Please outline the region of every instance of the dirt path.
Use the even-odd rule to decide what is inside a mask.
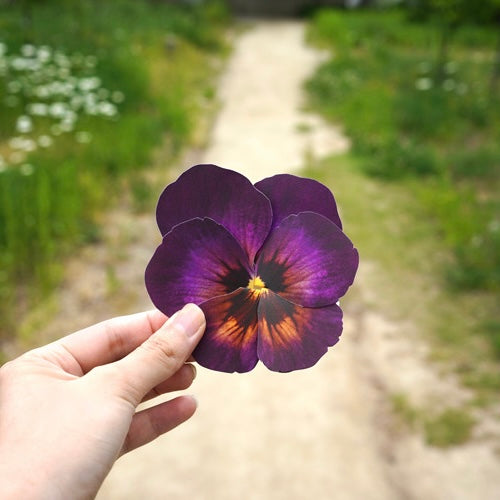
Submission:
[[[396,500],[414,499],[491,500],[500,498],[500,463],[493,447],[480,437],[467,445],[444,451],[427,447],[419,435],[401,431],[390,412],[389,395],[398,392],[409,393],[417,401],[432,397],[463,397],[456,384],[432,371],[425,360],[426,348],[406,338],[411,325],[392,323],[373,306],[380,291],[370,286],[373,266],[363,261],[355,288],[345,303],[345,329],[341,342],[312,369],[284,375],[273,373],[260,366],[246,375],[227,375],[200,369],[193,390],[199,400],[199,410],[192,420],[154,443],[120,459],[99,493],[100,500],[122,499],[265,500]],[[213,131],[211,145],[199,160],[233,168],[255,180],[278,172],[298,170],[306,157],[344,151],[349,145],[345,137],[318,118],[301,112],[301,84],[323,57],[303,44],[303,25],[291,22],[259,23],[239,37],[221,85],[222,108]],[[93,248],[67,265],[71,280],[61,294],[60,313],[45,333],[47,338],[125,311],[131,312],[151,307],[143,286],[142,272],[159,238],[151,215],[136,217],[116,212],[105,235],[109,246]]]
[[[435,499],[500,499],[500,490],[495,477],[500,468],[492,448],[479,441],[447,452],[426,447],[420,436],[401,432],[391,415],[388,394],[408,391],[417,401],[429,398],[429,386],[434,397],[448,397],[461,392],[452,381],[442,380],[425,363],[425,348],[402,338],[398,333],[409,326],[393,323],[366,305],[376,302],[376,292],[369,287],[370,264],[361,267],[355,292],[356,300],[347,301],[344,333],[341,342],[311,370],[284,375],[269,372],[261,366],[247,375],[225,375],[201,369],[193,390],[199,398],[200,406],[196,417],[173,433],[121,460],[108,478],[100,494],[100,499],[180,499],[255,500],[344,499],[348,500]],[[213,131],[211,144],[201,160],[238,170],[253,180],[276,173],[297,170],[307,157],[345,151],[350,146],[344,136],[315,116],[301,112],[301,83],[321,60],[323,55],[304,46],[302,24],[289,22],[262,23],[240,36],[221,84],[220,94],[223,104]]]

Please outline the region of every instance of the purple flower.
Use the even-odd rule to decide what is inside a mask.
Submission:
[[[164,238],[147,267],[145,276],[147,290],[155,306],[169,316],[189,302],[197,303],[203,310],[207,320],[206,332],[193,354],[199,364],[211,369],[227,372],[246,372],[254,368],[259,359],[271,370],[284,372],[311,367],[338,341],[342,331],[342,312],[337,303],[353,282],[359,260],[357,251],[343,231],[332,192],[317,181],[286,174],[273,176],[253,185],[241,174],[212,165],[197,165],[186,171],[161,194],[157,208],[157,223]]]

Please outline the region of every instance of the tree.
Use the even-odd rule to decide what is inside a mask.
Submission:
[[[435,66],[435,77],[438,82],[442,82],[445,77],[445,66],[448,60],[450,43],[457,29],[471,20],[471,15],[476,7],[470,0],[407,0],[410,18],[419,21],[429,21],[435,23],[439,31],[439,40]]]
[[[483,0],[477,7],[475,14],[476,19],[480,24],[493,25],[497,31],[497,41],[491,76],[491,87],[492,95],[498,88],[498,83],[500,80],[500,0]]]

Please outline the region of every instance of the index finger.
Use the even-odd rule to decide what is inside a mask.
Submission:
[[[131,315],[118,317],[99,323],[69,335],[57,341],[79,364],[83,373],[87,373],[94,367],[119,360],[135,349],[160,328],[167,321],[167,316],[157,310],[152,310],[146,312],[138,313]]]

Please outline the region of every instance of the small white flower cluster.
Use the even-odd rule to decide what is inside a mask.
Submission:
[[[6,170],[8,165],[22,164],[27,154],[39,148],[48,148],[54,143],[53,137],[74,131],[79,117],[86,115],[109,118],[116,118],[118,114],[118,105],[125,100],[125,95],[119,90],[111,91],[103,87],[101,80],[95,73],[97,58],[92,55],[85,56],[78,53],[69,56],[46,45],[37,46],[30,44],[23,45],[18,53],[9,54],[7,45],[0,41],[0,95],[4,97],[0,103],[0,107],[19,108],[19,114],[14,124],[17,135],[8,141],[7,157],[0,156],[0,173]],[[92,141],[91,133],[84,131],[75,132],[76,141],[83,144]],[[34,170],[25,168],[26,173]]]
[[[467,84],[462,82],[457,82],[455,76],[459,65],[454,61],[449,61],[444,68],[446,77],[442,83],[442,88],[447,92],[455,92],[459,95],[463,95],[467,93],[469,89]],[[429,91],[436,83],[430,75],[430,73],[433,67],[431,63],[427,61],[424,61],[419,64],[417,69],[420,76],[415,81],[415,88],[420,91]]]

